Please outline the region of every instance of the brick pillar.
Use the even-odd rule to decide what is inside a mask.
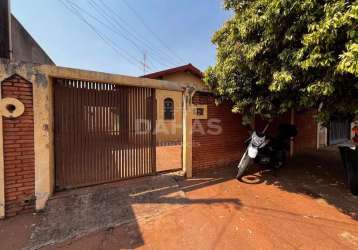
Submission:
[[[2,98],[10,97],[15,98],[22,102],[25,106],[25,110],[23,114],[16,118],[9,118],[3,117],[3,140],[4,154],[5,212],[5,216],[8,217],[27,211],[33,211],[35,206],[35,175],[34,152],[34,126],[33,101],[32,84],[19,76],[15,75],[5,80],[1,85]]]

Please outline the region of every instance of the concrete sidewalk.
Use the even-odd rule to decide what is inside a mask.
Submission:
[[[163,175],[144,178],[104,185],[70,191],[59,194],[50,199],[45,210],[41,215],[40,221],[36,226],[32,234],[30,242],[26,247],[30,249],[37,249],[46,245],[62,242],[68,239],[80,237],[96,231],[107,230],[120,225],[129,223],[134,224],[152,217],[158,216],[170,209],[177,209],[188,202],[183,191],[180,190],[178,185],[172,177]]]

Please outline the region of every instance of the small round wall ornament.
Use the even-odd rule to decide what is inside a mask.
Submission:
[[[0,104],[0,114],[5,117],[10,118],[16,118],[20,116],[24,113],[25,108],[23,103],[19,100],[15,98],[8,97],[6,98],[1,99]]]

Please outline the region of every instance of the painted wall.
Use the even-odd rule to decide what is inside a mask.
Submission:
[[[181,142],[182,138],[182,93],[177,91],[158,90],[156,91],[157,109],[157,135],[156,139],[158,144],[163,144],[177,142]],[[164,100],[167,98],[171,98],[174,102],[174,120],[164,120]]]
[[[327,147],[328,145],[328,129],[322,125],[320,124],[318,124],[318,137],[317,139],[318,149],[321,148]]]
[[[158,90],[156,91],[157,101],[157,127],[159,127],[157,134],[157,142],[160,143],[164,142],[181,141],[182,137],[182,112],[183,108],[182,97],[182,93],[173,91]],[[166,75],[160,78],[160,79],[168,81],[176,82],[184,84],[189,84],[193,85],[196,89],[201,89],[204,87],[204,83],[201,78],[189,72],[178,72],[172,74]],[[174,120],[164,120],[164,99],[168,97],[174,99],[174,105],[175,109]]]
[[[196,87],[198,89],[202,89],[204,85],[204,82],[198,77],[189,72],[178,72],[169,75],[163,76],[161,79],[163,80],[189,84],[189,83]]]
[[[11,32],[13,56],[12,60],[20,61],[36,63],[41,64],[47,64],[54,65],[54,63],[51,59],[46,53],[25,29],[17,19],[12,15],[11,18]]]

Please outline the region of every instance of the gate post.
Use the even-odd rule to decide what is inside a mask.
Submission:
[[[42,78],[37,77],[43,81],[38,80],[34,82],[33,87],[34,129],[34,137],[35,143],[34,147],[35,151],[35,173],[36,179],[35,183],[36,205],[36,210],[43,210],[48,199],[53,194],[54,186],[54,144],[53,139],[53,89],[52,91],[53,84],[53,80],[47,73],[43,73]]]
[[[194,89],[192,88],[186,88],[184,92],[183,93],[183,170],[185,174],[188,178],[192,177],[192,111],[193,113],[192,106],[192,97],[194,93]]]

